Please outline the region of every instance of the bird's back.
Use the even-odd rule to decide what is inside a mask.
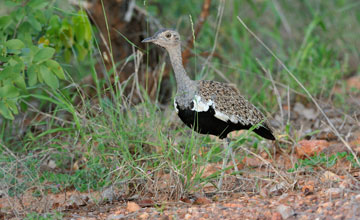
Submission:
[[[273,140],[275,139],[264,115],[252,104],[243,97],[235,87],[229,84],[213,81],[203,80],[201,81],[197,81],[197,87],[194,99],[191,104],[191,108],[185,111],[179,112],[179,116],[188,126],[193,127],[194,118],[196,114],[198,123],[198,132],[203,133],[207,133],[216,135],[222,138],[226,137],[228,133],[235,130],[248,129],[255,125],[259,124],[258,128],[254,129],[257,134],[265,138]]]

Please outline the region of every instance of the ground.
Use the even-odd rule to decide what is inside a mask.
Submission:
[[[0,30],[5,30],[0,42],[0,184],[0,219],[240,219],[360,219],[360,161],[360,110],[359,0],[297,1],[232,0],[174,1],[129,1],[124,0],[88,1],[0,0]],[[233,132],[231,145],[236,156],[236,164],[228,162],[222,190],[217,188],[224,151],[219,138],[197,134],[183,124],[175,113],[172,103],[176,92],[176,84],[165,50],[139,42],[152,34],[161,26],[178,28],[182,41],[184,67],[191,78],[214,80],[230,83],[264,113],[274,131],[277,141],[264,140],[252,132]],[[89,15],[89,22],[85,18],[85,10]]]

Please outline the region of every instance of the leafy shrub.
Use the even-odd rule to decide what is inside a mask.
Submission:
[[[44,88],[46,86],[55,89],[59,88],[60,81],[66,78],[63,69],[58,61],[62,59],[66,62],[70,62],[74,53],[79,61],[84,59],[91,49],[91,43],[92,39],[91,26],[85,12],[81,10],[77,13],[66,15],[62,18],[58,15],[55,12],[57,2],[52,1],[40,0],[21,1],[19,0],[7,0],[3,3],[10,13],[0,17],[0,115],[7,119],[14,120],[14,114],[18,114],[18,100],[24,95],[34,92],[34,89]]]

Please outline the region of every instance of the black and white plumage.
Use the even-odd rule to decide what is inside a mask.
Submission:
[[[253,105],[240,95],[237,89],[227,84],[214,81],[201,80],[197,82],[197,88],[196,93],[191,102],[189,107],[180,106],[175,98],[174,105],[179,116],[184,123],[198,132],[204,134],[210,134],[218,136],[222,139],[227,137],[228,133],[236,130],[249,129],[253,126],[259,124],[259,126],[253,130],[254,132],[263,137],[272,140],[276,140],[262,113]]]
[[[185,124],[201,134],[210,134],[218,136],[222,139],[226,139],[225,145],[228,146],[227,134],[236,130],[249,129],[255,125],[258,127],[252,131],[265,138],[271,140],[275,140],[273,133],[264,116],[256,107],[245,99],[235,87],[229,84],[213,81],[204,80],[198,81],[191,80],[186,73],[182,63],[180,35],[174,30],[168,29],[164,29],[155,33],[154,36],[145,39],[141,42],[151,42],[164,48],[168,51],[174,71],[177,84],[177,94],[174,101],[174,106],[177,113],[180,118]],[[223,162],[223,171],[224,169],[227,161],[228,153]],[[223,172],[219,182],[219,188],[222,185]],[[235,160],[231,152],[233,163]]]

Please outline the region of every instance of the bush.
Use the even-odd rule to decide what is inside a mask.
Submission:
[[[0,115],[7,119],[14,120],[14,115],[18,114],[18,101],[22,96],[32,94],[36,88],[38,90],[45,87],[49,87],[54,90],[59,88],[60,80],[65,80],[66,76],[59,61],[70,62],[75,54],[77,60],[83,60],[87,55],[91,49],[92,35],[90,23],[85,12],[81,10],[77,13],[60,17],[55,11],[57,2],[52,1],[40,0],[21,1],[17,0],[7,0],[3,3],[9,14],[0,17]]]

